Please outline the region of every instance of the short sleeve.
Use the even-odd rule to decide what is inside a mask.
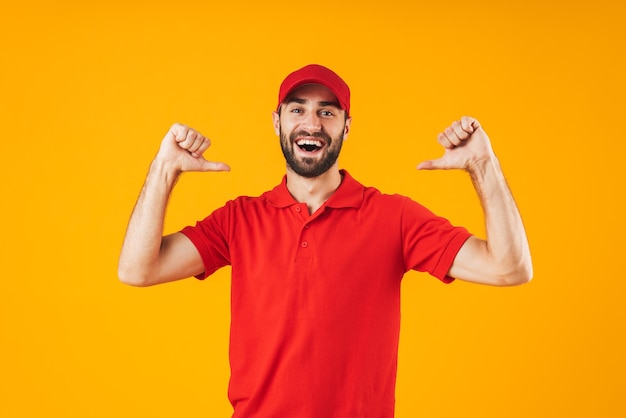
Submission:
[[[471,235],[465,228],[454,226],[446,219],[436,215],[418,203],[407,198],[402,213],[402,225],[404,260],[406,270],[414,270],[428,273],[445,283],[451,283],[454,279],[447,274],[460,248]]]
[[[223,207],[218,209],[201,221],[197,222],[195,226],[188,226],[179,231],[189,238],[199,252],[205,269],[203,273],[197,276],[198,279],[204,279],[220,268],[230,264],[229,243],[230,217],[229,203]]]

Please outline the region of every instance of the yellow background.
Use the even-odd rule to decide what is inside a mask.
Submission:
[[[279,182],[285,167],[270,121],[279,83],[287,73],[310,62],[324,63],[339,72],[353,88],[353,126],[339,163],[363,183],[410,196],[482,236],[482,213],[467,175],[455,172],[417,172],[414,165],[441,154],[435,135],[462,114],[478,117],[490,136],[523,215],[534,255],[535,281],[523,287],[502,289],[458,283],[446,287],[427,275],[410,272],[403,283],[403,311],[396,417],[626,417],[623,259],[624,245],[625,57],[624,6],[616,1],[436,2],[384,1],[295,2],[131,1],[81,2],[5,1],[0,15],[2,234],[0,297],[0,417],[227,417],[229,273],[226,268],[205,282],[189,280],[143,290],[119,284],[115,265],[128,218],[163,133],[176,121],[195,127],[213,139],[209,157],[232,165],[231,174],[185,174],[171,199],[166,226],[169,233],[193,222],[236,195],[256,195]]]

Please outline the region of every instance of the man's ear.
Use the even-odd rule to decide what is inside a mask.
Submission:
[[[278,113],[279,112],[274,111],[272,114],[273,124],[276,135],[279,136],[280,134],[280,117]]]
[[[351,125],[352,117],[348,117],[346,120],[344,130],[344,135],[343,139],[345,140],[347,137],[350,130]]]

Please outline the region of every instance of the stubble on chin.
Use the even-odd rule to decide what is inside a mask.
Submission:
[[[324,132],[320,132],[312,134],[305,132],[293,132],[288,139],[281,128],[279,132],[282,152],[285,158],[288,170],[300,176],[308,178],[314,178],[323,174],[331,168],[337,160],[342,146],[342,137],[334,139]],[[323,152],[322,158],[304,158],[299,161],[294,152],[295,140],[300,136],[310,136],[319,137],[325,140],[327,145]],[[339,145],[333,150],[332,148],[333,141]]]

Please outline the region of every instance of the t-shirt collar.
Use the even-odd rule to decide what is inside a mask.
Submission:
[[[339,170],[343,178],[342,183],[325,204],[326,207],[337,208],[357,208],[361,206],[363,200],[364,190],[364,186],[358,182],[345,170]],[[282,208],[290,206],[298,203],[289,192],[287,186],[287,178],[285,174],[281,183],[273,189],[264,195],[269,204],[276,207]]]

